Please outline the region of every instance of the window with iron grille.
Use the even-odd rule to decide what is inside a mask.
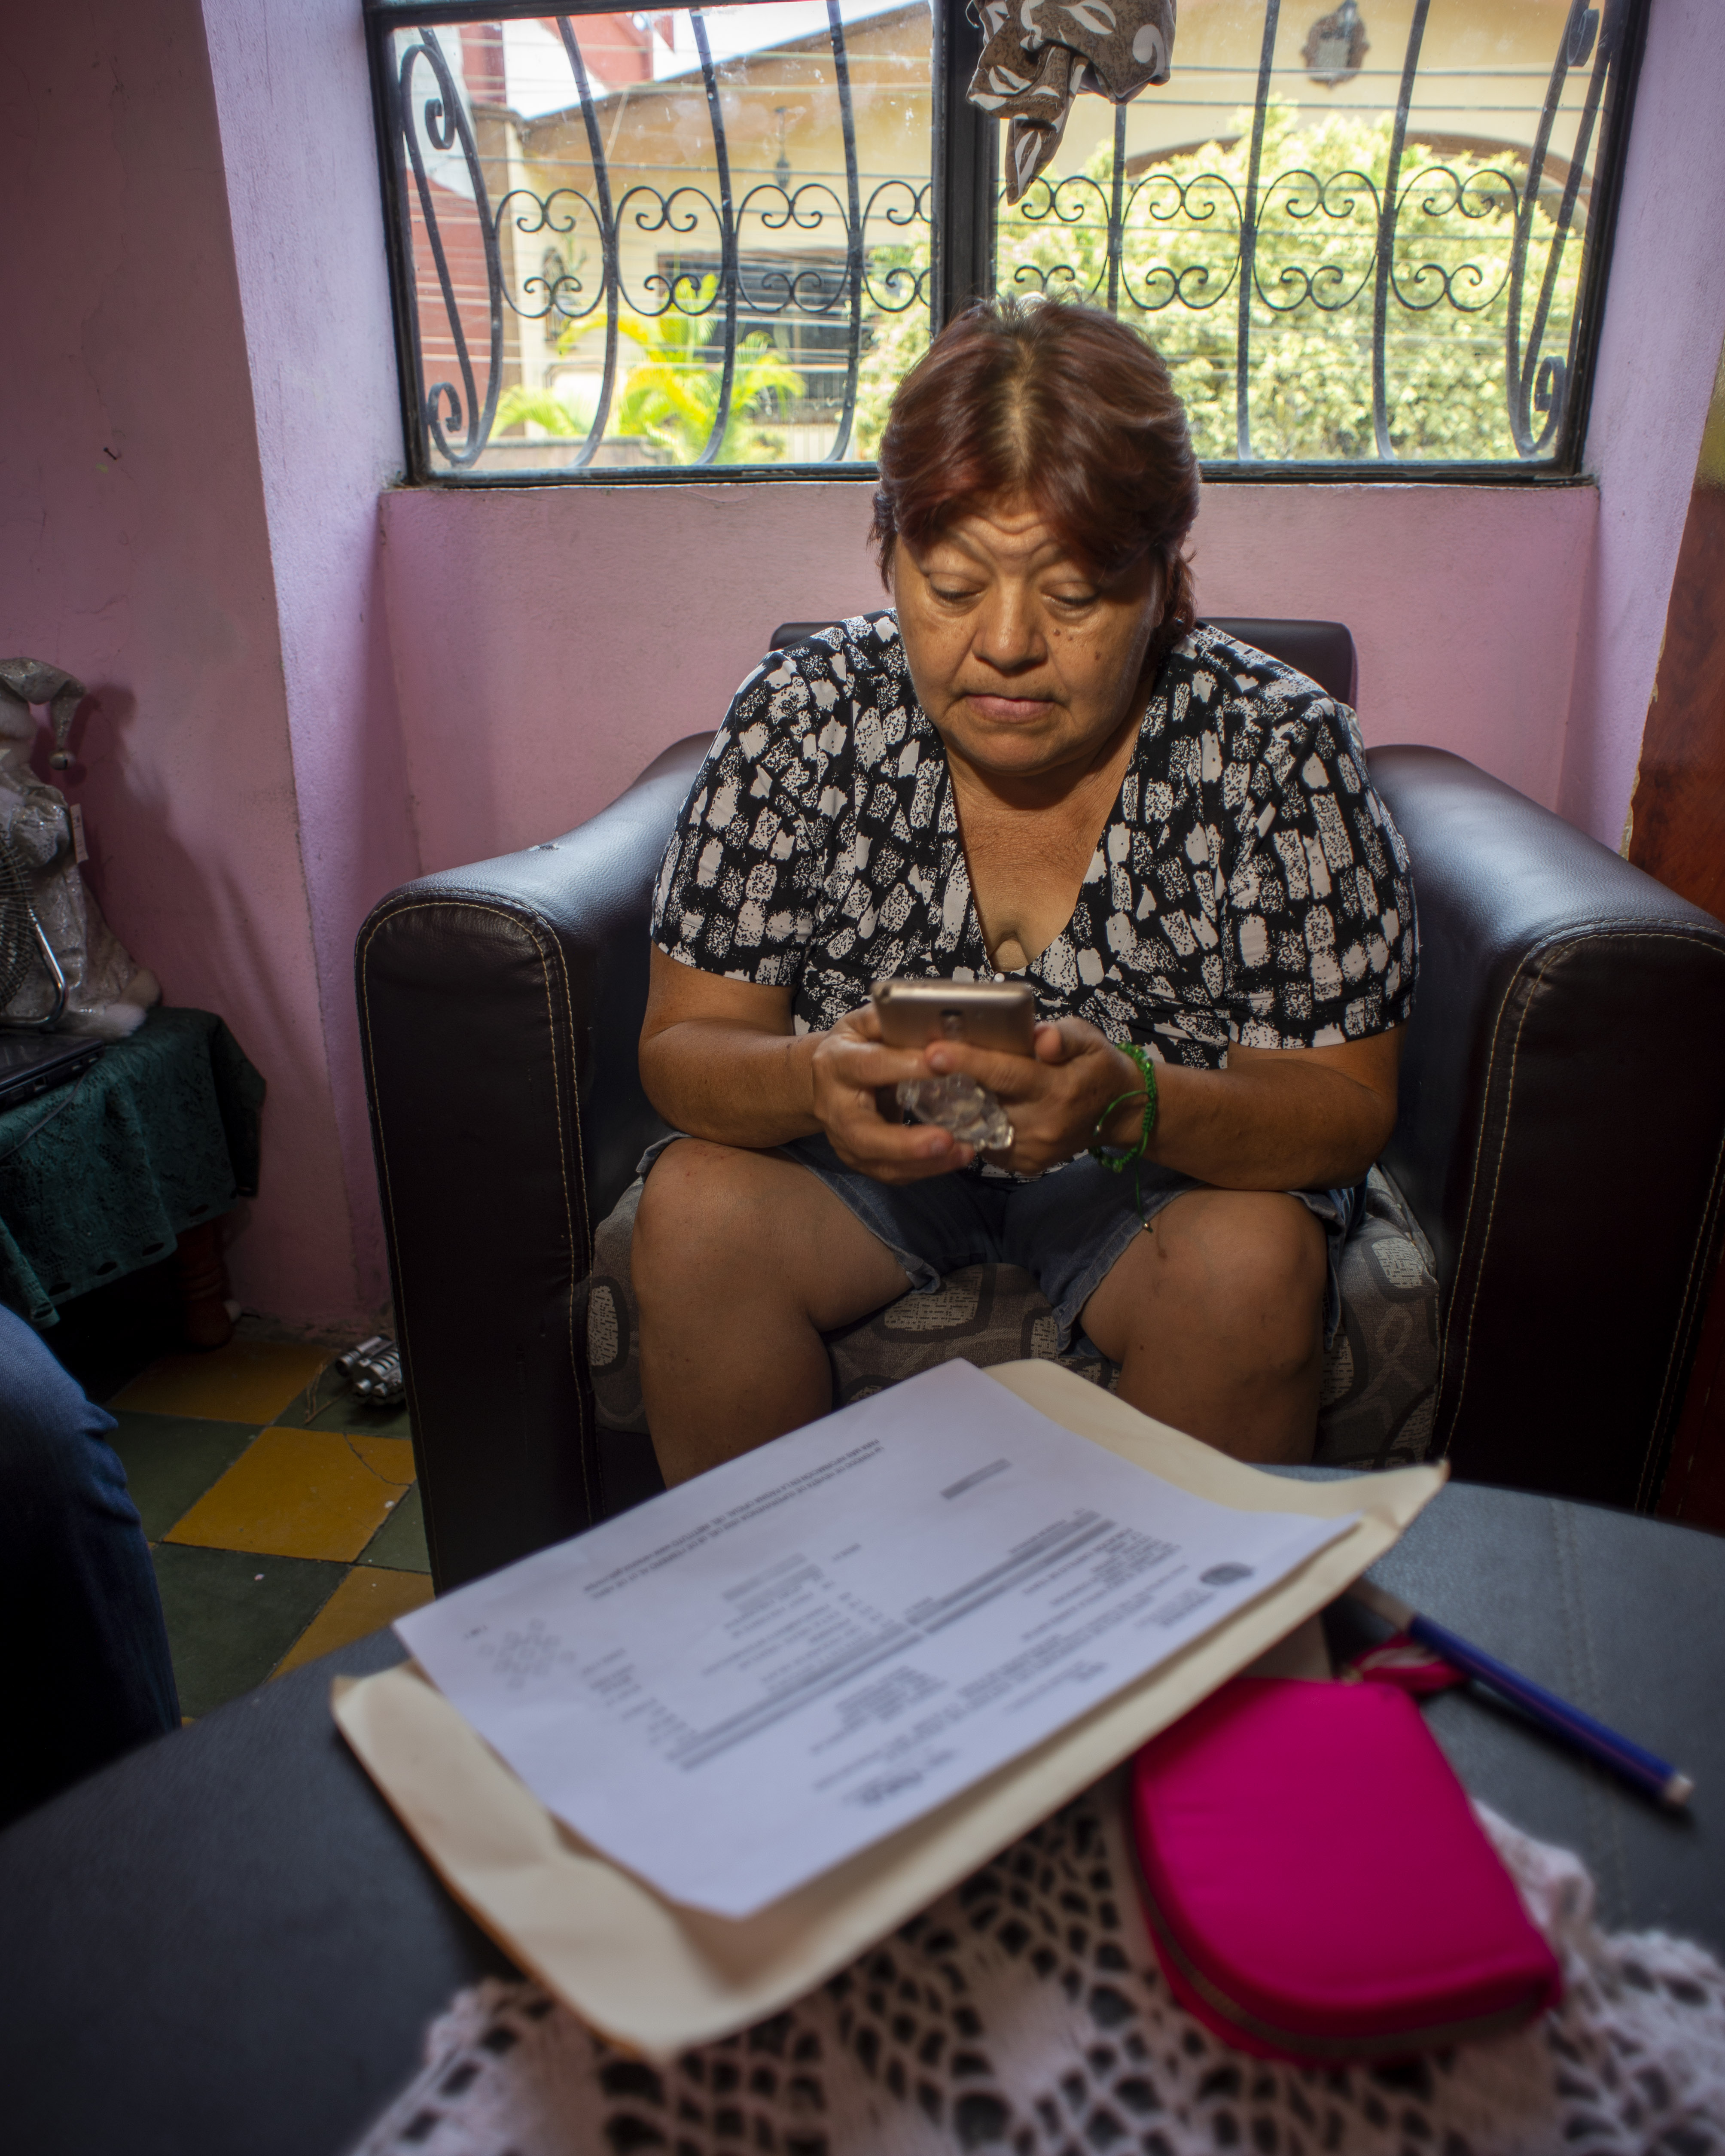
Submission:
[[[410,475],[463,484],[603,476],[607,483],[867,470],[894,387],[942,321],[979,294],[1076,293],[1142,327],[1173,367],[1211,476],[1564,477],[1576,470],[1645,0],[1183,0],[1171,83],[1120,107],[1081,95],[1055,161],[1014,205],[1004,198],[998,128],[964,97],[981,44],[971,0],[750,0],[725,7],[531,14],[504,0],[367,0]]]

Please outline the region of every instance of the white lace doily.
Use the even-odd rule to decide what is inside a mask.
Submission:
[[[1564,1969],[1563,2005],[1521,2034],[1389,2069],[1311,2071],[1262,2063],[1225,2047],[1174,2005],[1158,1972],[1135,1891],[1115,1781],[1088,1793],[794,2009],[661,2070],[619,2054],[532,1984],[488,1981],[461,1995],[428,2035],[426,2068],[373,2128],[355,2156],[957,2156],[999,2150],[1009,2156],[1515,2156],[1563,2150],[1581,2156],[1725,2156],[1725,1970],[1700,1948],[1657,1934],[1603,1936],[1593,1925],[1593,1884],[1579,1860],[1480,1814]]]

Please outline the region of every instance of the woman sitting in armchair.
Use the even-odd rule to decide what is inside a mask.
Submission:
[[[1394,1126],[1401,1037],[1413,995],[1418,943],[1405,846],[1369,781],[1353,714],[1285,665],[1195,623],[1184,546],[1199,485],[1183,412],[1163,362],[1132,330],[1090,308],[1047,302],[973,309],[947,329],[899,388],[882,443],[874,529],[893,608],[846,622],[762,663],[742,686],[692,789],[659,876],[640,1071],[649,1099],[680,1134],[652,1152],[632,1244],[645,1408],[666,1481],[676,1481],[828,1411],[831,1377],[822,1336],[960,1266],[995,1260],[1027,1267],[1055,1309],[1062,1348],[1077,1334],[1118,1363],[1129,1402],[1244,1459],[1309,1458],[1337,1254],[1358,1209],[1358,1187]],[[999,1055],[956,1040],[906,1053],[883,1043],[870,984],[892,977],[1025,980],[1038,1010],[1034,1055]],[[901,1080],[968,1075],[1005,1105],[1011,1150],[980,1158],[942,1128],[880,1113]]]

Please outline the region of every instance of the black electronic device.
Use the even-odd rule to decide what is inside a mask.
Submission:
[[[103,1055],[105,1043],[88,1036],[39,1033],[0,1034],[0,1110],[13,1107],[82,1076]]]

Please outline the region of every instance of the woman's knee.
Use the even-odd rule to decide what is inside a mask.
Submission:
[[[1328,1269],[1324,1227],[1301,1201],[1281,1193],[1209,1192],[1192,1194],[1167,1208],[1153,1225],[1164,1294],[1190,1305],[1194,1319],[1207,1317],[1245,1345],[1255,1343],[1269,1362],[1294,1369],[1303,1364],[1315,1350]]]
[[[637,1297],[682,1296],[726,1270],[757,1266],[771,1256],[773,1208],[763,1188],[762,1156],[688,1137],[668,1147],[654,1163],[641,1192],[631,1240],[631,1269]]]

